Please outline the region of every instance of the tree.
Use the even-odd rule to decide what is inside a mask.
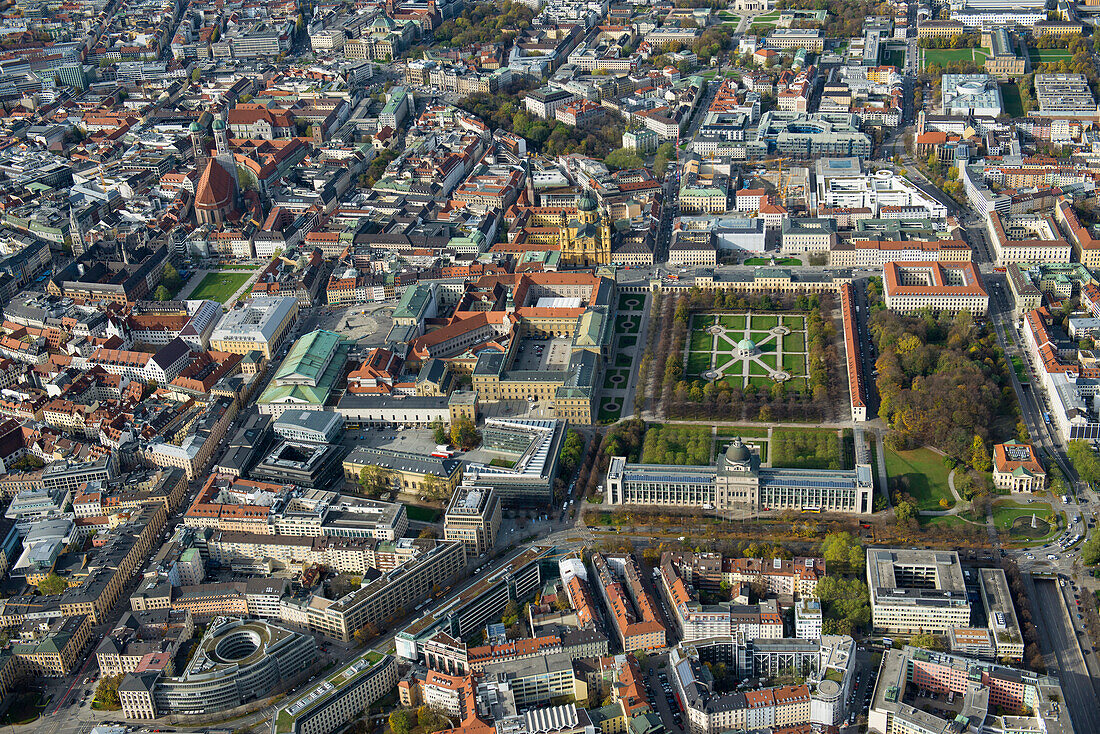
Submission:
[[[159,285],[154,292],[154,299],[158,301],[166,301],[171,300],[172,296],[171,292],[163,285]]]
[[[389,490],[392,484],[392,476],[390,472],[383,468],[376,465],[370,465],[365,467],[360,471],[359,478],[359,484],[365,494],[371,497],[375,497]]]
[[[432,499],[441,499],[446,497],[448,493],[448,488],[446,483],[439,477],[432,474],[426,475],[421,485],[422,492],[428,497]]]
[[[438,533],[431,527],[423,527],[418,534],[418,538],[425,539],[433,539],[438,537]]]
[[[195,68],[191,73],[190,77],[192,82],[196,83],[200,80],[201,76],[201,69]]]
[[[911,646],[937,651],[945,651],[947,646],[944,640],[941,636],[928,633],[915,635],[908,641]]]
[[[906,500],[895,503],[895,517],[898,525],[906,525],[910,519],[916,517],[917,507],[913,502]]]
[[[242,189],[249,190],[256,190],[258,185],[257,178],[250,168],[243,166],[238,166],[238,180]]]
[[[68,588],[68,582],[63,577],[51,572],[37,584],[38,591],[43,595],[47,596],[60,594]]]
[[[626,169],[641,168],[645,165],[640,157],[633,151],[623,148],[619,148],[609,153],[606,157],[604,161],[607,166],[613,169]]]
[[[669,162],[676,159],[676,150],[673,143],[667,142],[658,147],[655,156],[653,170],[656,175],[663,176],[667,169]]]
[[[173,294],[178,291],[182,284],[182,279],[179,273],[171,263],[165,263],[161,276],[160,285],[164,287]]]
[[[1094,565],[1100,562],[1100,531],[1094,529],[1082,546],[1080,556],[1081,562],[1087,565]]]
[[[389,715],[389,725],[393,734],[410,734],[411,730],[415,724],[413,713],[405,709],[397,709]]]
[[[431,426],[433,433],[433,439],[436,443],[441,445],[449,443],[450,438],[441,420],[437,420],[431,424]]]
[[[474,423],[469,417],[461,416],[451,424],[450,434],[452,443],[464,450],[472,449],[480,443],[481,437],[477,431]]]
[[[821,554],[827,565],[832,564],[846,565],[853,570],[857,570],[862,564],[864,556],[862,548],[857,539],[848,532],[827,533],[821,544]],[[854,560],[858,561],[854,566],[850,565]]]
[[[985,472],[992,470],[992,461],[983,439],[979,435],[975,435],[972,443],[971,464],[976,471]]]
[[[120,674],[111,676],[104,676],[98,683],[93,701],[97,708],[109,710],[117,710],[121,708],[118,692],[118,687],[124,677]]]
[[[447,716],[440,712],[433,709],[426,705],[423,705],[418,708],[417,713],[418,725],[419,729],[428,734],[451,728],[451,723]]]

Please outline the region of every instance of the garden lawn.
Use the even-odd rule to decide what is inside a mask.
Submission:
[[[765,438],[768,436],[768,428],[750,427],[724,426],[717,428],[717,435],[720,436],[756,437]]]
[[[789,354],[785,353],[783,356],[783,370],[793,376],[802,376],[806,374],[806,357],[802,354]]]
[[[208,273],[191,293],[188,298],[194,300],[207,299],[216,301],[224,304],[249,280],[250,275],[241,273]]]
[[[710,352],[713,345],[713,336],[703,331],[694,331],[691,335],[691,340],[690,351]]]
[[[710,368],[710,360],[711,356],[709,352],[689,352],[686,370],[686,374],[693,377],[699,375]]]
[[[617,421],[621,418],[623,398],[608,398],[606,397],[601,400],[598,411],[598,420],[602,423],[612,423]]]
[[[1009,500],[996,500],[993,506],[993,517],[995,526],[999,531],[1008,532],[1017,518],[1022,516],[1030,518],[1032,514],[1036,514],[1040,520],[1051,521],[1052,506],[1046,502],[1037,502],[1029,504],[1022,504]],[[1051,523],[1056,526],[1057,522]]]
[[[1056,62],[1064,60],[1068,62],[1072,58],[1072,54],[1066,49],[1043,49],[1029,48],[1028,53],[1030,60],[1034,63],[1043,63]]]
[[[758,258],[749,258],[744,261],[744,265],[749,266],[772,266],[772,258]],[[801,266],[802,262],[797,258],[777,258],[774,265],[781,266]]]
[[[906,54],[905,51],[892,51],[887,54],[886,60],[886,64],[900,68],[904,68],[905,64],[905,58]]]
[[[778,316],[771,314],[758,315],[754,314],[752,317],[752,329],[757,330],[766,331],[777,326],[778,324]]]
[[[639,332],[641,316],[638,314],[631,314],[629,315],[619,315],[615,321],[615,332],[619,334],[635,334]]]
[[[955,503],[948,484],[949,471],[944,464],[942,456],[926,448],[921,448],[909,451],[893,451],[887,447],[885,461],[888,477],[908,477],[908,491],[920,509],[937,511],[943,509],[939,503],[941,499],[946,499],[951,507]]]
[[[936,64],[942,66],[952,62],[965,61],[975,61],[974,49],[968,48],[963,49],[923,49],[925,66]],[[982,56],[984,60],[984,54]]]
[[[719,317],[719,323],[728,329],[739,331],[743,331],[745,327],[745,314],[738,314],[736,315],[723,315]]]
[[[440,513],[437,509],[408,504],[406,507],[407,516],[409,520],[425,522],[431,523],[436,521],[439,517]]]
[[[1000,84],[1000,88],[1005,112],[1012,117],[1022,117],[1025,115],[1019,88],[1016,83],[1010,82]]]
[[[645,294],[640,294],[624,293],[619,295],[618,306],[618,311],[642,311],[645,300]],[[633,301],[637,301],[639,305],[633,306],[629,304]]]

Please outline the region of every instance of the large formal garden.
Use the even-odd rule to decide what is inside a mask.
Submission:
[[[786,421],[820,421],[834,418],[843,392],[839,372],[832,294],[788,296],[784,295],[719,293],[694,291],[684,294],[657,294],[651,297],[650,327],[646,335],[646,348],[640,366],[636,401],[664,418],[683,419]]]
[[[685,374],[688,379],[702,379],[709,382],[724,381],[732,387],[744,388],[752,384],[763,389],[782,382],[786,389],[805,393],[809,388],[806,319],[804,314],[749,313],[714,313],[692,314],[689,349],[685,357]]]

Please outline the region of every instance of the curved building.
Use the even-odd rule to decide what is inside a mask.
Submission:
[[[170,675],[171,660],[153,661],[144,669],[127,675],[119,686],[119,695],[124,715],[132,719],[150,719],[169,714],[204,714],[231,709],[253,700],[270,695],[281,685],[308,669],[317,658],[316,644],[312,637],[261,621],[219,617],[212,622],[189,663],[179,676]]]

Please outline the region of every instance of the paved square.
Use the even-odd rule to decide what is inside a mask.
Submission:
[[[775,383],[783,383],[787,389],[803,392],[808,391],[806,315],[802,314],[748,313],[741,314],[693,314],[685,359],[685,376],[687,380],[701,379],[712,382],[724,381],[732,387],[744,387],[750,384],[766,388]]]

